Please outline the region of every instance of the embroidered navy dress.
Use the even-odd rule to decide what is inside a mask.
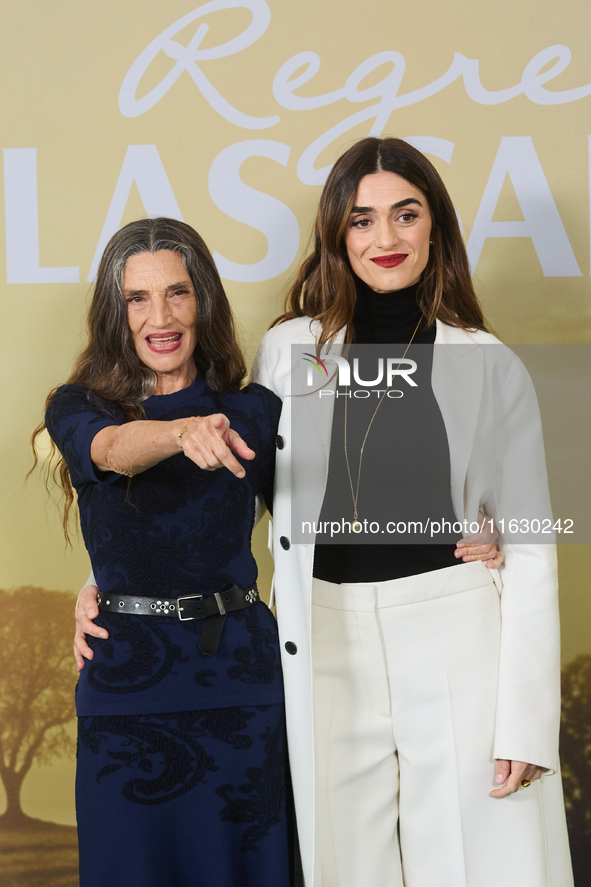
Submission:
[[[264,603],[228,614],[217,653],[207,657],[198,649],[203,622],[102,612],[97,622],[109,630],[108,640],[88,639],[95,656],[81,672],[76,695],[79,722],[76,796],[79,835],[81,887],[182,887],[287,887],[291,882],[291,821],[289,812],[282,681],[276,621]],[[89,456],[92,439],[100,429],[124,422],[120,408],[73,384],[59,388],[46,413],[47,428],[65,458],[78,497],[82,531],[98,585],[103,593],[154,595],[166,599],[188,594],[213,594],[229,582],[246,589],[256,581],[257,570],[250,546],[256,494],[266,495],[272,488],[275,437],[280,408],[280,399],[260,385],[250,385],[236,394],[216,394],[199,375],[190,386],[172,394],[149,397],[143,404],[147,420],[166,420],[223,413],[257,456],[243,463],[247,477],[239,479],[225,468],[205,472],[180,452],[130,479],[117,474],[98,472]]]

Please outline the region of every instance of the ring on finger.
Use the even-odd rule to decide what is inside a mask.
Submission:
[[[520,784],[522,788],[526,788],[530,786],[531,784],[531,780],[526,779],[522,779],[520,783]]]

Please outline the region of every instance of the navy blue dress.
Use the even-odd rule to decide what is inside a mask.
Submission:
[[[110,631],[106,641],[89,638],[95,657],[81,672],[76,695],[79,720],[76,795],[82,887],[229,887],[287,887],[291,882],[291,821],[279,646],[275,619],[262,601],[251,607],[228,614],[217,653],[207,657],[198,649],[203,622],[102,612],[97,622]],[[233,427],[256,453],[255,460],[243,462],[247,477],[239,480],[225,468],[204,472],[181,452],[130,479],[117,474],[98,472],[89,456],[92,439],[100,429],[124,422],[120,408],[76,385],[62,386],[51,401],[46,418],[48,430],[66,460],[78,497],[82,531],[101,592],[151,595],[166,598],[195,593],[211,595],[230,581],[245,589],[256,581],[257,570],[250,546],[256,494],[267,495],[272,486],[275,436],[281,405],[275,395],[259,385],[250,385],[237,394],[215,394],[200,376],[187,388],[172,394],[150,397],[143,403],[147,419],[166,420],[224,412]]]

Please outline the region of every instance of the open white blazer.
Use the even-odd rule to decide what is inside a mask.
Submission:
[[[466,331],[437,322],[436,346],[434,350],[432,385],[445,425],[450,452],[452,502],[458,520],[474,520],[480,506],[493,518],[521,516],[524,491],[540,513],[550,513],[539,409],[531,381],[521,362],[492,335],[479,331]],[[310,441],[304,460],[292,447],[290,403],[293,343],[315,347],[320,325],[303,316],[271,329],[262,340],[253,365],[253,380],[268,387],[284,400],[279,430],[283,446],[277,450],[272,545],[275,567],[274,589],[282,653],[290,758],[305,883],[312,884],[314,841],[314,768],[311,643],[311,592],[314,545],[291,543],[291,489],[300,471],[307,488],[316,490],[318,519],[327,477],[332,415],[324,407],[322,420],[310,409]],[[559,632],[555,546],[548,544],[504,544],[502,575],[502,634],[494,750],[494,758],[521,760],[557,771],[560,700]],[[337,341],[345,341],[343,330]]]

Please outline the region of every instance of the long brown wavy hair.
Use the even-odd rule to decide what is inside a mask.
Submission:
[[[136,221],[124,226],[109,241],[102,256],[87,320],[88,344],[77,359],[67,383],[81,385],[103,398],[114,403],[123,411],[126,422],[140,419],[144,414],[142,402],[153,393],[157,379],[156,373],[143,363],[137,355],[127,317],[127,308],[123,293],[123,275],[126,262],[131,256],[167,250],[179,253],[193,283],[197,304],[196,343],[193,356],[198,371],[212,390],[228,393],[240,390],[246,371],[243,355],[237,341],[232,313],[212,256],[203,240],[195,230],[183,222],[163,217]],[[44,478],[47,486],[51,480],[59,485],[64,493],[63,524],[65,536],[69,540],[68,526],[74,493],[67,465],[52,442],[51,454],[44,467]],[[37,438],[46,427],[43,420],[32,434],[31,443],[34,459],[33,472],[39,459],[36,445]],[[58,388],[54,388],[48,395],[45,406],[46,411]]]
[[[365,138],[354,145],[339,158],[331,170],[322,193],[314,229],[314,250],[303,263],[285,300],[284,313],[274,321],[273,325],[304,315],[321,322],[322,330],[318,345],[333,341],[339,330],[347,326],[347,341],[352,341],[352,324],[356,294],[353,274],[347,254],[345,236],[360,180],[381,170],[398,174],[423,193],[429,206],[432,223],[429,260],[420,280],[417,296],[418,304],[430,326],[437,318],[454,327],[487,330],[482,310],[472,284],[467,256],[453,204],[442,180],[436,169],[423,154],[403,140],[395,138]]]

